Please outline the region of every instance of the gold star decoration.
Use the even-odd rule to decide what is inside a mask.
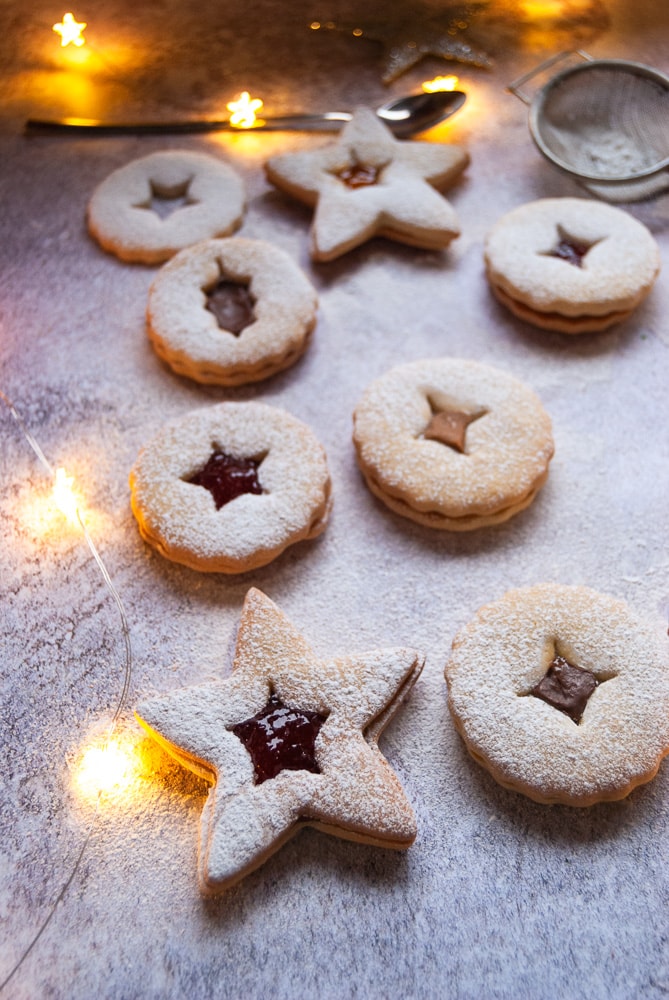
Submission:
[[[393,8],[392,12],[379,19],[363,17],[357,22],[337,21],[312,22],[312,28],[324,25],[350,34],[355,37],[378,42],[383,46],[383,62],[382,79],[387,85],[428,56],[486,68],[492,64],[487,53],[470,45],[464,38],[472,23],[487,5],[481,2],[440,5],[439,10],[430,9],[421,3],[409,2]]]
[[[82,36],[83,31],[87,26],[87,22],[77,22],[70,11],[63,16],[63,21],[55,24],[52,27],[53,31],[61,36],[61,48],[73,43],[76,47],[80,47],[85,44],[85,40]]]
[[[311,237],[311,255],[317,261],[330,261],[377,235],[428,249],[442,249],[461,231],[454,209],[439,192],[457,177],[470,161],[466,152],[454,144],[397,140],[371,109],[359,108],[341,132],[338,141],[313,150],[284,154],[270,158],[266,165],[267,179],[287,193],[315,208]]]
[[[409,692],[423,667],[423,657],[412,649],[384,649],[325,660],[317,658],[305,640],[273,602],[257,589],[250,589],[243,605],[232,673],[229,677],[147,700],[135,711],[139,723],[183,765],[214,782],[202,813],[199,858],[200,884],[206,893],[225,889],[261,864],[296,832],[308,825],[344,838],[397,849],[408,848],[416,836],[415,817],[398,779],[376,744],[381,732]]]

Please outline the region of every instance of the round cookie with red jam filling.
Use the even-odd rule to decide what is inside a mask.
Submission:
[[[508,592],[501,599],[480,609],[455,638],[446,671],[451,715],[471,755],[502,785],[540,802],[581,806],[625,798],[633,788],[653,778],[669,748],[669,645],[665,628],[640,620],[624,602],[584,587],[544,584]]]
[[[550,417],[533,391],[508,373],[473,361],[440,357],[395,367],[369,385],[355,411],[353,437],[359,464],[369,490],[394,512],[428,527],[456,531],[470,530],[503,522],[529,505],[545,481],[554,449]]]
[[[601,331],[628,318],[650,291],[660,270],[660,253],[655,239],[645,226],[623,210],[601,202],[575,198],[540,199],[521,206],[504,215],[493,227],[485,242],[484,255],[488,280],[495,297],[519,318],[538,327],[570,334]]]
[[[287,412],[265,404],[224,402],[189,414],[166,425],[141,451],[130,475],[132,509],[143,538],[168,559],[205,572],[240,573],[267,564],[296,542],[316,537],[325,529],[331,506],[331,487],[325,452],[309,428]]]
[[[241,224],[245,202],[244,186],[241,177],[227,164],[207,154],[181,150],[156,152],[132,161],[112,172],[95,190],[89,202],[87,216],[89,232],[105,250],[130,263],[157,264],[167,260],[180,250],[201,240],[232,234]]]
[[[316,320],[317,296],[307,278],[289,256],[277,247],[263,241],[233,237],[204,241],[183,250],[161,268],[150,288],[147,309],[148,334],[156,352],[175,371],[199,382],[233,386],[262,380],[292,365],[304,352]]]

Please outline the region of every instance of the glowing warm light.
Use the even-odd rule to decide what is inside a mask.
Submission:
[[[229,121],[231,125],[242,129],[251,128],[258,123],[257,114],[263,106],[263,101],[256,98],[251,98],[248,91],[243,91],[238,98],[229,102],[226,106],[231,113]]]
[[[563,13],[564,5],[562,0],[523,0],[522,9],[526,16],[531,19],[544,19],[558,16]]]
[[[459,78],[453,74],[446,76],[438,76],[429,81],[422,82],[422,88],[424,92],[429,93],[448,91],[454,91],[459,83]]]
[[[62,22],[57,23],[52,26],[53,31],[61,36],[61,46],[64,47],[70,44],[74,44],[77,48],[85,44],[85,40],[82,36],[83,31],[87,26],[87,22],[77,22],[71,12],[64,14]]]
[[[52,498],[55,504],[68,521],[72,523],[77,523],[79,518],[78,506],[78,501],[73,489],[74,478],[66,475],[64,468],[57,468],[52,494]]]
[[[96,800],[100,795],[127,790],[137,777],[141,769],[141,764],[134,744],[124,743],[119,736],[103,744],[91,746],[85,750],[75,774],[75,783],[82,797],[90,801]]]

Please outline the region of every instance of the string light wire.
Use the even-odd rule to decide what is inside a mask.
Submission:
[[[75,507],[76,518],[90,552],[114,601],[119,615],[124,646],[124,668],[122,689],[107,734],[107,744],[111,738],[126,701],[132,676],[132,650],[129,624],[122,600],[98,551],[84,521],[78,506]],[[59,905],[65,897],[79,870],[95,828],[99,813],[102,790],[99,790],[93,817],[72,869],[70,873],[39,927],[4,980],[0,984],[0,993],[4,990],[37,944],[53,918]],[[0,397],[32,450],[48,474],[55,483],[57,479],[57,472],[46,457],[38,442],[28,428],[11,400],[1,389]]]

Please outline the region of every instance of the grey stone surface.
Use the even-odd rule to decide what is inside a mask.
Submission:
[[[656,779],[620,803],[583,810],[541,806],[502,789],[468,757],[448,716],[443,668],[454,633],[479,607],[511,587],[547,580],[585,584],[623,598],[641,613],[667,620],[669,285],[666,272],[633,318],[606,334],[570,339],[529,329],[496,306],[484,281],[481,250],[486,231],[504,211],[538,197],[582,192],[537,155],[528,136],[525,110],[503,87],[552,49],[526,46],[507,6],[491,3],[479,22],[481,40],[509,36],[492,71],[460,70],[470,100],[461,114],[428,138],[463,143],[473,162],[450,196],[461,218],[463,233],[447,253],[428,253],[378,240],[329,265],[312,266],[307,253],[309,213],[266,185],[261,163],[275,151],[310,147],[324,138],[282,134],[180,138],[25,137],[20,130],[27,115],[102,114],[131,117],[218,112],[239,89],[256,90],[274,111],[382,102],[389,94],[380,82],[378,45],[305,27],[314,18],[368,16],[384,5],[255,3],[131,5],[123,0],[73,13],[88,22],[89,60],[84,64],[53,46],[54,9],[41,0],[25,11],[0,1],[0,79],[4,88],[0,143],[0,383],[53,465],[64,465],[80,485],[87,524],[123,600],[131,627],[134,669],[119,731],[138,764],[128,790],[111,790],[96,808],[76,790],[82,751],[109,727],[123,684],[123,645],[116,609],[78,530],[44,511],[48,480],[5,407],[0,408],[0,571],[1,617],[0,980],[10,972],[53,907],[90,832],[80,865],[43,933],[1,995],[13,998],[165,998],[170,997],[661,998],[669,992],[669,774],[665,763]],[[420,835],[408,854],[398,855],[305,831],[222,899],[204,902],[196,886],[197,826],[207,786],[168,760],[134,725],[131,708],[141,698],[229,671],[240,606],[250,584],[268,593],[322,654],[396,644],[418,646],[428,655],[423,677],[380,743],[416,807]],[[320,293],[319,321],[310,350],[293,369],[257,386],[231,391],[201,387],[173,375],[153,354],[143,330],[146,295],[155,269],[125,265],[100,250],[86,234],[83,211],[93,187],[114,168],[143,153],[178,146],[219,154],[244,175],[250,201],[241,234],[275,241],[301,264]],[[537,390],[554,421],[556,452],[548,483],[530,509],[503,526],[462,536],[434,533],[393,516],[371,498],[357,472],[350,439],[352,410],[366,383],[395,363],[442,354],[477,358],[512,371]],[[254,398],[284,406],[311,425],[329,453],[335,500],[332,521],[321,540],[296,546],[270,566],[242,577],[204,576],[169,563],[143,545],[130,510],[127,476],[140,445],[166,420],[213,400]],[[609,1],[610,25],[590,38],[592,53],[641,59],[666,70],[669,16],[664,4]],[[630,208],[655,233],[666,259],[669,249],[667,202],[659,200]],[[398,94],[453,66],[431,60],[392,85]]]

